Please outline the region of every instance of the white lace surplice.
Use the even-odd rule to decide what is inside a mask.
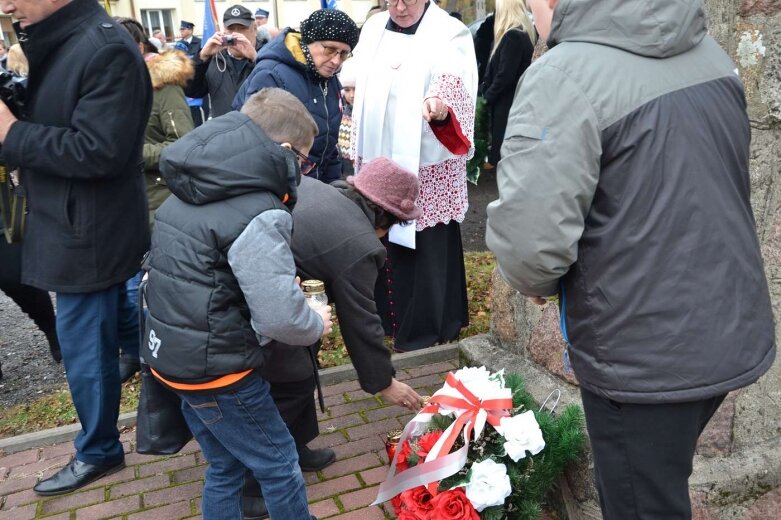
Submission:
[[[424,211],[414,227],[418,231],[437,224],[463,220],[468,206],[466,182],[466,161],[473,153],[473,134],[476,91],[476,69],[473,44],[468,29],[434,5],[430,5],[414,36],[385,30],[388,13],[374,15],[364,26],[360,42],[355,51],[356,67],[359,72],[356,84],[356,101],[353,115],[352,156],[356,161],[356,170],[359,175],[361,164],[379,156],[389,157],[419,176],[420,192],[418,203]],[[468,144],[459,155],[445,147],[422,117],[422,108],[425,98],[440,97],[449,108],[455,124],[438,131],[460,135]]]

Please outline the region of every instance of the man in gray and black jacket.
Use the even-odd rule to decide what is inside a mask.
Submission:
[[[503,275],[514,287],[537,303],[558,293],[562,310],[562,331],[569,344],[568,353],[580,384],[604,518],[691,518],[688,483],[697,438],[727,393],[755,382],[774,363],[775,347],[773,317],[751,207],[748,169],[750,132],[742,84],[730,59],[707,33],[701,1],[577,0],[529,0],[536,27],[552,49],[527,70],[516,92],[498,168],[500,199],[489,206],[487,243],[496,254]]]
[[[154,232],[147,263],[149,271],[147,294],[149,314],[146,321],[143,357],[155,377],[182,397],[182,413],[210,465],[204,484],[202,508],[204,518],[233,519],[241,517],[241,488],[246,470],[264,485],[270,513],[278,520],[301,520],[309,518],[304,481],[300,471],[294,443],[269,393],[269,385],[257,372],[265,363],[265,345],[274,340],[307,346],[331,331],[330,308],[310,309],[296,281],[295,268],[289,246],[293,223],[290,211],[295,203],[302,158],[310,148],[318,128],[302,104],[292,95],[280,89],[263,89],[247,101],[240,111],[212,119],[166,148],[161,157],[161,171],[172,194],[156,212]]]

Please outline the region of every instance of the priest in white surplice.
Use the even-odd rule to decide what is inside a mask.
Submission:
[[[394,227],[388,237],[388,260],[378,279],[376,302],[387,334],[395,338],[395,349],[401,351],[414,350],[453,340],[468,322],[466,285],[459,223],[463,221],[467,209],[466,162],[473,153],[473,133],[477,79],[476,63],[472,39],[467,27],[428,0],[389,0],[388,11],[373,15],[364,25],[355,52],[355,67],[358,71],[353,119],[352,151],[359,176],[361,164],[380,156],[388,157],[419,176],[421,217],[411,225]]]

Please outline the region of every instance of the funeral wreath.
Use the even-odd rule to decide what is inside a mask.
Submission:
[[[448,375],[444,386],[432,396],[425,407],[407,425],[400,435],[392,457],[387,478],[380,487],[375,504],[390,501],[399,520],[470,520],[485,519],[532,520],[540,517],[542,501],[569,463],[581,454],[584,446],[583,415],[579,407],[570,405],[557,414],[536,406],[530,394],[525,391],[521,377],[515,374],[492,373],[484,367],[461,369]]]

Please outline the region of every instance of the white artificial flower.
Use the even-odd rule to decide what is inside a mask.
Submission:
[[[469,481],[465,487],[465,492],[476,511],[481,512],[487,507],[504,505],[505,500],[512,492],[510,480],[505,464],[497,463],[491,459],[472,464]]]
[[[505,439],[504,447],[508,456],[515,462],[525,457],[528,450],[534,456],[541,451],[545,446],[545,442],[538,424],[532,411],[527,411],[523,413],[512,417],[504,417],[500,420],[500,424],[496,429]]]
[[[469,367],[463,368],[454,373],[454,377],[458,379],[462,384],[480,400],[494,398],[497,392],[501,392],[504,388],[503,374],[493,374],[483,366],[481,367]]]
[[[512,389],[505,387],[503,370],[494,375],[484,367],[467,367],[457,371],[452,375],[461,382],[468,391],[481,401],[506,399],[511,401],[512,395]],[[438,413],[442,415],[459,417],[473,406],[467,403],[461,404],[439,404]],[[473,428],[474,439],[480,438],[489,414],[485,409],[481,408],[470,421]],[[435,393],[433,397],[446,397],[461,401],[467,400],[460,390],[446,383],[443,387]],[[421,414],[423,419],[430,419],[425,414]]]

